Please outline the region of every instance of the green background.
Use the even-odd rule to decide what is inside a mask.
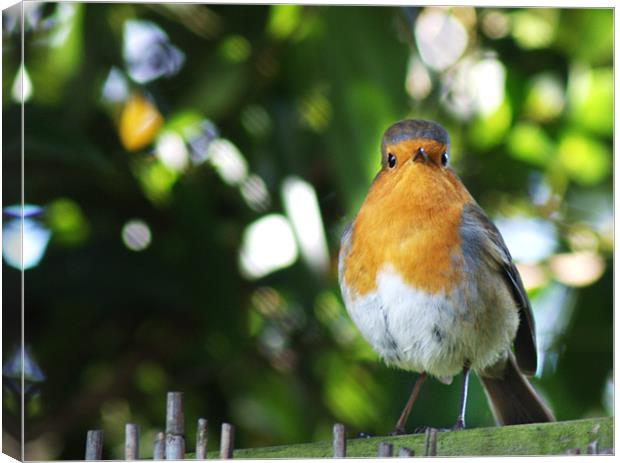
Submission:
[[[221,422],[235,423],[237,448],[329,440],[333,422],[346,423],[351,438],[361,432],[378,435],[391,431],[416,375],[385,367],[365,343],[345,313],[337,283],[337,255],[340,233],[360,205],[379,164],[380,135],[392,122],[408,117],[432,119],[447,127],[452,139],[451,165],[492,219],[536,219],[553,241],[552,251],[527,263],[538,278],[529,293],[545,344],[544,366],[533,382],[561,420],[612,414],[612,272],[613,14],[611,9],[515,9],[87,4],[44,4],[35,19],[26,21],[25,64],[33,92],[25,104],[25,201],[44,208],[37,221],[51,231],[51,239],[40,264],[25,271],[25,335],[30,354],[46,376],[26,401],[26,448],[29,459],[82,459],[87,429],[105,430],[104,458],[121,458],[125,422],[140,424],[142,456],[151,456],[153,435],[164,427],[165,391],[184,391],[188,449],[193,449],[196,419],[205,416],[211,425],[209,449],[217,449]],[[237,186],[227,184],[209,162],[191,164],[179,172],[164,165],[155,154],[155,140],[130,153],[120,141],[118,120],[124,104],[102,99],[102,87],[112,67],[124,74],[132,93],[146,95],[163,118],[163,130],[180,132],[198,121],[208,120],[241,151],[250,171],[263,179],[271,202],[251,208]],[[302,259],[257,280],[242,276],[238,263],[245,228],[266,214],[286,214],[280,189],[288,176],[301,177],[315,189],[329,251],[328,271],[316,272]],[[8,26],[12,12],[3,12],[3,207],[20,203],[20,103],[11,95],[20,60],[19,28]],[[185,56],[179,72],[145,83],[132,82],[123,56],[123,30],[128,20],[152,21]],[[447,427],[456,419],[460,379],[449,386],[427,381],[413,410],[408,429],[424,425]],[[3,363],[19,342],[20,272],[3,262]],[[484,60],[503,72],[498,103],[485,113],[476,106],[475,77],[468,73]],[[434,69],[422,46],[424,23],[444,26],[442,57],[463,42],[462,52],[443,69]],[[471,428],[494,424],[478,379],[472,379],[466,422]],[[141,253],[127,249],[120,236],[124,223],[137,216],[149,226],[153,241]],[[3,388],[4,448],[14,444],[18,422],[16,396]],[[586,255],[588,266],[577,266],[577,282],[563,278],[556,255]],[[407,86],[412,61],[418,74]],[[583,277],[586,267],[598,269],[591,278]]]

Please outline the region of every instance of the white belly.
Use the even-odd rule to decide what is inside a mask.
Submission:
[[[461,372],[465,361],[469,360],[473,369],[481,369],[494,363],[512,344],[518,325],[518,313],[513,300],[504,283],[499,276],[493,274],[477,275],[476,284],[463,285],[449,294],[430,294],[410,288],[389,265],[377,274],[375,290],[362,296],[353,295],[343,284],[342,290],[348,312],[364,337],[387,364],[411,371],[425,372],[440,378],[447,378]]]

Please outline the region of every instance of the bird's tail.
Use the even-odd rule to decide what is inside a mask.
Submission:
[[[519,370],[513,355],[509,354],[507,358],[490,368],[479,372],[478,375],[498,425],[507,425],[556,421],[553,415],[547,406],[538,395],[527,379]]]

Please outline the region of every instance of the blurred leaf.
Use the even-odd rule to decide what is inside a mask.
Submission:
[[[594,185],[602,181],[610,173],[612,161],[612,153],[607,147],[594,139],[574,132],[569,132],[561,137],[558,152],[560,161],[572,179],[581,184],[586,185]]]
[[[177,173],[167,168],[157,159],[142,159],[132,164],[132,172],[139,182],[146,197],[155,204],[162,205],[166,203],[170,197],[172,187],[177,179]]]
[[[539,125],[532,123],[519,123],[512,128],[507,140],[509,152],[513,157],[531,164],[542,166],[546,166],[552,158],[555,149],[553,143],[546,133]]]
[[[38,46],[30,48],[25,55],[26,66],[30,72],[33,88],[33,98],[44,104],[58,104],[65,94],[64,87],[69,79],[77,72],[81,62],[83,50],[82,32],[84,15],[83,10],[84,6],[77,3],[58,3],[55,10],[53,25],[49,30],[42,32],[38,38]],[[87,96],[79,95],[80,99]]]
[[[512,34],[517,43],[523,48],[528,49],[542,48],[548,46],[553,40],[556,32],[559,10],[547,8],[538,8],[536,9],[519,9],[511,14]]]
[[[594,133],[606,136],[611,136],[613,131],[613,106],[614,96],[613,69],[609,67],[589,69],[583,66],[575,66],[571,70],[569,88],[569,112],[571,120]]]
[[[531,81],[528,93],[524,103],[524,113],[538,121],[548,121],[557,117],[561,112],[564,106],[565,96],[565,92],[561,82],[556,75],[549,73],[545,73],[535,76]]]
[[[124,147],[129,151],[137,151],[149,145],[154,139],[163,123],[163,118],[153,103],[141,95],[134,93],[126,102],[121,113],[119,125],[119,137]]]
[[[354,426],[363,429],[371,425],[379,418],[379,414],[382,404],[379,388],[373,377],[359,365],[345,362],[335,354],[323,356],[318,367],[325,372],[324,393],[325,401],[337,419],[349,423]]]
[[[510,103],[506,97],[500,106],[492,113],[486,116],[482,116],[475,119],[470,126],[468,141],[482,150],[486,150],[501,143],[504,139],[507,132],[510,129],[512,120],[512,109]]]
[[[227,60],[234,63],[239,63],[247,60],[252,51],[251,46],[247,39],[239,35],[233,35],[224,39],[220,45],[220,51],[223,57]]]
[[[593,8],[571,9],[562,9],[561,26],[558,30],[557,44],[570,59],[583,60],[595,65],[606,65],[612,63],[614,40],[614,10],[610,8]]]
[[[87,239],[90,227],[77,203],[67,198],[60,198],[53,201],[47,208],[47,216],[49,225],[53,233],[53,240],[65,245],[74,245],[82,243]]]
[[[281,40],[287,38],[297,27],[300,21],[303,6],[299,5],[272,5],[270,8],[270,14],[267,26],[267,32],[273,38]]]

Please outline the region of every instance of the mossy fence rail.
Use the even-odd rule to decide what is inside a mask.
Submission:
[[[155,460],[210,459],[230,459],[234,457],[246,459],[263,458],[309,458],[449,456],[530,455],[557,455],[602,454],[613,455],[613,417],[608,417],[549,423],[471,429],[455,432],[447,432],[429,427],[423,434],[347,439],[344,424],[334,424],[332,442],[322,442],[238,450],[234,450],[234,426],[227,423],[221,424],[220,450],[207,453],[208,433],[208,424],[205,418],[198,419],[196,431],[196,447],[194,453],[186,453],[183,397],[181,392],[168,392],[167,397],[165,432],[156,433],[151,458]],[[124,461],[141,459],[139,453],[139,430],[137,424],[127,423],[125,427]],[[91,430],[87,432],[85,460],[102,460],[103,430]]]

